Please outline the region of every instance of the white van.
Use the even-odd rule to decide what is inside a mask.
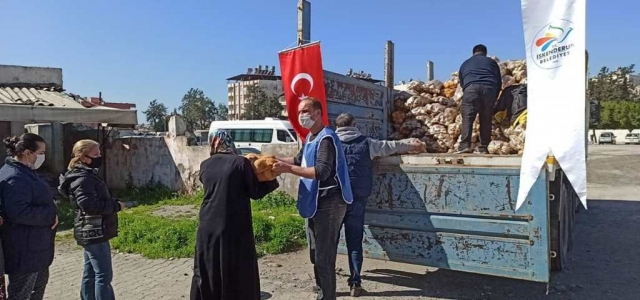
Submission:
[[[295,132],[289,122],[273,118],[267,118],[264,120],[230,121],[212,121],[209,132],[209,140],[211,134],[216,130],[224,130],[228,132],[232,135],[236,148],[253,148],[260,151],[263,144],[278,143],[288,143],[297,142],[297,137]]]

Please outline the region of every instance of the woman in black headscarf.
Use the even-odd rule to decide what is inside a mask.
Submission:
[[[199,177],[205,191],[204,200],[200,210],[191,294],[191,300],[260,300],[260,285],[258,267],[252,225],[252,219],[250,198],[259,199],[278,188],[278,181],[259,182],[249,160],[236,154],[232,138],[226,131],[217,131],[210,134],[211,157],[201,164]]]

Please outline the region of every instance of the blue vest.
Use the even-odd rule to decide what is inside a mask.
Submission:
[[[353,194],[356,199],[366,199],[371,195],[373,178],[372,171],[372,163],[369,146],[368,138],[365,136],[361,136],[348,142],[342,142],[342,144],[345,154],[348,167],[352,190]]]
[[[311,167],[315,166],[319,146],[323,138],[332,137],[335,146],[337,162],[336,169],[336,175],[339,186],[341,190],[344,201],[349,204],[352,203],[353,199],[347,166],[344,151],[340,151],[342,148],[339,138],[334,131],[328,128],[324,128],[316,137],[313,141],[309,141],[310,134],[307,138],[307,141],[304,146],[302,162],[300,167]],[[319,180],[308,179],[301,177],[299,185],[297,207],[300,214],[303,218],[312,218],[315,214],[318,206],[319,188]]]

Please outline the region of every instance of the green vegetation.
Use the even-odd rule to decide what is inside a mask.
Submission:
[[[626,129],[631,130],[640,128],[640,95],[635,91],[639,88],[630,81],[630,75],[635,74],[635,65],[623,67],[619,67],[614,70],[604,67],[593,77],[589,81],[589,99],[600,102],[600,107],[599,118],[595,117],[599,113],[592,110],[592,118],[597,120],[590,121],[590,129]]]
[[[143,188],[134,188],[116,193],[119,198],[125,201],[135,201],[137,206],[119,213],[119,236],[111,240],[112,248],[129,253],[138,253],[150,258],[178,258],[193,257],[195,249],[195,243],[198,221],[195,209],[199,208],[203,198],[203,192],[199,191],[191,195],[187,195],[175,193],[162,186],[150,186]],[[298,249],[306,244],[305,239],[304,220],[299,216],[295,207],[295,200],[281,192],[275,192],[260,200],[252,202],[253,225],[258,255],[275,254]],[[67,201],[58,204],[61,224],[58,231],[72,229],[74,213]],[[194,208],[192,215],[175,214],[167,217],[153,214],[157,210],[170,206]],[[72,238],[72,234],[65,232],[56,238],[60,240]]]

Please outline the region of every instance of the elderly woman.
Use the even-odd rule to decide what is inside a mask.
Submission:
[[[250,198],[259,199],[278,188],[278,181],[259,182],[249,160],[236,154],[232,138],[226,131],[216,131],[210,135],[211,157],[201,163],[199,177],[204,189],[204,199],[200,210],[194,264],[194,272],[191,289],[191,300],[260,300],[260,287],[258,267],[254,241]]]

